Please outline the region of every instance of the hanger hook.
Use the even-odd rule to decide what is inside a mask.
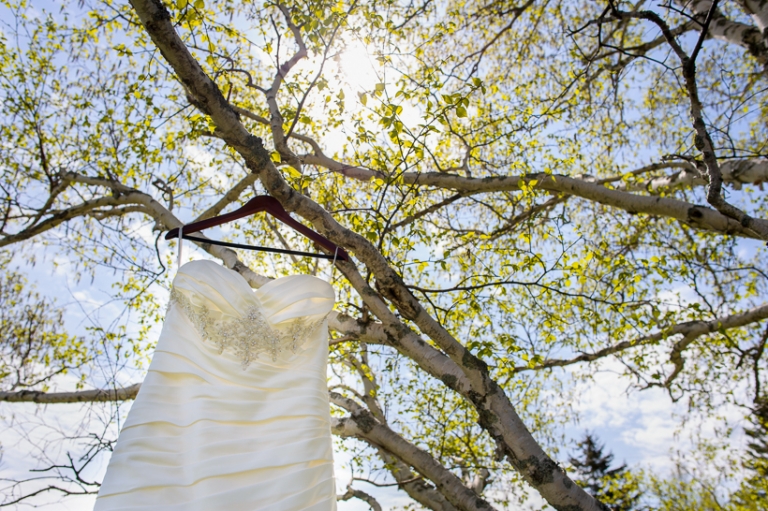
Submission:
[[[181,267],[182,261],[182,255],[183,233],[183,229],[184,225],[183,225],[179,227],[178,239],[179,238],[177,258],[177,272],[180,267]]]

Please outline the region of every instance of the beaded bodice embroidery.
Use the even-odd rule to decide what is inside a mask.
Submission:
[[[257,305],[250,307],[242,317],[223,316],[217,319],[215,314],[205,306],[195,304],[181,292],[172,288],[169,306],[175,303],[180,307],[203,339],[216,345],[222,354],[226,349],[240,359],[243,369],[246,369],[253,359],[262,353],[268,353],[275,362],[279,354],[287,350],[296,352],[301,342],[316,331],[322,324],[327,314],[317,320],[309,321],[303,318],[299,318],[281,323],[276,329],[267,320],[261,308]]]

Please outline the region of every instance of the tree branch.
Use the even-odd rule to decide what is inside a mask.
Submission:
[[[502,191],[518,191],[520,182],[524,180],[538,180],[533,188],[572,195],[627,211],[634,214],[641,213],[657,216],[672,217],[696,228],[751,238],[762,239],[758,234],[744,227],[739,223],[711,209],[675,199],[641,196],[624,191],[607,188],[602,184],[622,179],[618,178],[595,182],[552,174],[532,174],[524,176],[504,176],[480,178],[472,178],[439,172],[431,173],[405,172],[400,176],[404,184],[427,186],[457,191],[459,196]],[[316,140],[293,132],[291,136],[312,145],[315,154],[299,156],[302,163],[316,165],[360,181],[368,181],[375,178],[386,179],[386,175],[380,172],[339,162],[323,154]],[[768,178],[768,163],[760,160],[737,160],[723,165],[728,180],[737,183],[758,183],[764,181],[763,177]],[[268,120],[240,107],[232,107],[240,114],[263,124],[268,124]],[[649,170],[659,168],[681,166],[686,164],[670,162],[666,164],[654,164]]]
[[[717,8],[716,1],[708,0],[675,0],[680,5],[689,9],[694,13],[700,24],[707,25],[706,29],[702,28],[702,37],[710,37],[745,48],[764,68],[764,72],[768,70],[768,50],[762,32],[766,25],[759,29],[753,26],[730,20]],[[765,7],[764,2],[757,10],[762,14],[757,17],[758,27],[764,21],[760,18],[765,14]],[[749,4],[756,8],[760,2],[752,0],[741,0],[740,3]],[[708,17],[712,23],[705,22]],[[693,61],[696,58],[692,55]]]
[[[765,30],[768,26],[768,3],[763,0],[736,0],[746,12],[750,14],[760,32],[765,34]]]
[[[230,204],[238,200],[241,194],[251,185],[257,180],[257,176],[253,174],[249,173],[237,183],[220,199],[214,204],[198,216],[194,221],[201,221],[215,216],[219,214]]]
[[[316,141],[308,136],[294,132],[291,132],[290,137],[305,143],[312,147],[313,154],[302,155],[298,156],[299,161],[304,164],[316,165],[340,174],[340,175],[365,182],[377,177],[382,179],[386,178],[385,174],[375,171],[341,163],[325,155]],[[270,126],[270,121],[267,119],[241,107],[233,106],[232,108],[241,115],[264,125]]]
[[[380,445],[372,445],[377,451],[390,473],[394,478],[398,487],[402,489],[417,502],[434,511],[456,511],[455,507],[434,487],[428,484],[424,479],[413,474],[409,466],[395,455]],[[368,364],[367,349],[363,344],[360,354],[360,360],[350,356],[347,361],[358,373],[363,383],[364,395],[361,400],[365,403],[369,410],[382,424],[387,424],[386,418],[378,401],[375,396],[378,389],[375,377]],[[375,483],[368,481],[371,485]]]
[[[378,501],[370,495],[360,490],[353,489],[350,485],[344,494],[336,496],[338,501],[346,501],[355,498],[362,500],[368,504],[373,511],[382,511],[382,508]]]
[[[127,387],[112,389],[99,389],[80,391],[50,393],[39,391],[26,390],[13,392],[0,392],[0,401],[11,402],[32,402],[42,404],[80,403],[87,402],[101,402],[134,400],[140,388],[141,384],[138,383]]]
[[[340,395],[335,393],[331,393],[331,403],[351,411],[351,416],[344,418],[332,420],[332,431],[336,434],[343,437],[354,437],[362,439],[373,445],[379,445],[413,467],[435,484],[439,492],[458,509],[464,511],[477,511],[494,509],[491,505],[470,489],[466,487],[458,477],[439,463],[429,454],[406,440],[376,419],[372,413]]]
[[[297,160],[287,146],[285,133],[283,127],[284,120],[277,102],[277,94],[285,78],[291,70],[299,61],[307,56],[307,50],[300,29],[292,22],[290,13],[286,7],[278,3],[276,5],[283,15],[298,47],[297,52],[285,63],[279,66],[272,83],[271,87],[267,90],[265,94],[270,114],[270,125],[276,150],[288,163],[298,167]]]
[[[709,176],[709,186],[706,200],[722,214],[738,221],[740,225],[756,233],[760,239],[768,240],[768,220],[753,218],[729,203],[722,197],[722,187],[723,181],[714,148],[714,144],[707,129],[703,116],[703,106],[700,100],[696,80],[696,58],[706,36],[712,21],[717,13],[717,0],[708,3],[709,9],[702,27],[702,31],[691,56],[686,53],[677,41],[666,22],[654,12],[650,11],[627,12],[618,10],[611,3],[613,15],[619,19],[635,18],[647,20],[657,25],[682,64],[682,72],[685,82],[686,91],[690,102],[690,112],[695,133],[695,146],[701,151]],[[705,0],[701,0],[696,4],[702,4]]]
[[[708,321],[697,321],[681,323],[652,334],[631,340],[618,343],[593,353],[585,353],[571,359],[550,359],[532,367],[526,366],[515,367],[515,372],[545,369],[555,367],[562,367],[582,362],[590,362],[636,347],[655,343],[663,339],[677,335],[683,335],[685,339],[689,339],[683,349],[697,338],[703,335],[720,330],[727,330],[742,327],[768,319],[768,303],[744,312]]]
[[[133,192],[128,194],[112,197],[102,197],[84,202],[76,206],[66,209],[49,211],[46,219],[41,222],[26,228],[18,233],[6,235],[0,239],[0,248],[22,241],[26,240],[50,230],[72,219],[91,214],[95,212],[100,213],[97,209],[110,206],[137,205],[147,206],[155,200],[150,196],[140,192]]]

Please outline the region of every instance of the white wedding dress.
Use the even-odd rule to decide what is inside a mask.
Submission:
[[[321,279],[303,274],[275,279],[254,292],[240,275],[211,261],[196,261],[185,264],[175,276],[168,313],[147,375],[121,431],[96,502],[95,511],[134,510],[201,511],[288,511],[301,510],[328,511],[336,509],[329,407],[326,379],[328,346],[325,319],[335,301],[332,286]]]

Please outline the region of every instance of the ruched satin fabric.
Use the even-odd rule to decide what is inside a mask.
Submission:
[[[326,323],[302,341],[296,352],[283,352],[275,361],[263,353],[244,370],[236,356],[204,341],[177,304],[170,306],[148,373],[120,433],[94,508],[98,511],[135,510],[204,511],[218,510],[239,511],[327,511],[336,509],[329,407],[326,379],[328,345]],[[192,301],[222,315],[236,318],[258,304],[273,327],[280,328],[280,323],[301,318],[311,322],[327,315],[336,300],[330,284],[308,274],[283,277],[253,291],[240,275],[211,261],[194,261],[182,266],[174,281],[174,287]]]

